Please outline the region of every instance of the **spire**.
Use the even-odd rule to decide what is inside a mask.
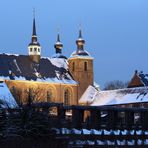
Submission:
[[[31,42],[28,46],[28,52],[30,59],[34,62],[39,63],[41,55],[41,47],[39,42],[38,41],[36,31],[35,15],[35,10],[33,8],[33,27],[32,25],[33,29],[32,27],[32,33]]]
[[[32,37],[32,43],[37,43],[37,39],[36,28],[35,15],[35,9],[33,9],[33,24]]]
[[[36,36],[36,27],[35,22],[35,18],[34,16],[33,23],[33,29],[32,36]]]
[[[55,50],[56,48],[56,53],[62,53],[63,44],[62,44],[60,40],[60,36],[58,32],[57,36],[57,40],[54,46]]]
[[[85,43],[85,41],[82,37],[82,31],[80,27],[79,31],[79,35],[77,40],[76,41],[78,51],[80,48],[82,51]]]
[[[60,42],[60,36],[58,32],[57,38],[57,42]]]
[[[80,28],[79,33],[79,39],[82,38],[82,32]]]

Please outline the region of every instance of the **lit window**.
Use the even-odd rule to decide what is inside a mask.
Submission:
[[[66,89],[64,93],[64,104],[66,105],[70,105],[70,93],[68,89]]]
[[[84,71],[87,71],[87,62],[84,62]]]

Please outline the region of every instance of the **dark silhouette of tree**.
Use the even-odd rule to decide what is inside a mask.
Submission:
[[[128,84],[128,82],[124,82],[119,80],[115,80],[113,81],[107,82],[105,85],[104,90],[113,90],[118,89],[127,88]]]

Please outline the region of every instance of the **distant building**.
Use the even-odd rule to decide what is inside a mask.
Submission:
[[[82,37],[81,29],[79,32],[79,36],[77,40],[76,39],[77,48],[68,59],[62,54],[63,43],[61,43],[59,33],[57,37],[57,41],[54,46],[55,48],[55,54],[51,57],[41,57],[41,46],[38,40],[36,32],[36,28],[35,17],[33,20],[33,29],[32,33],[31,42],[28,46],[28,55],[18,55],[8,54],[4,53],[0,54],[0,79],[3,79],[5,81],[16,100],[20,103],[26,103],[29,95],[32,94],[33,101],[52,102],[61,102],[67,105],[74,105],[78,104],[79,99],[89,85],[94,85],[93,70],[93,59],[90,55],[84,48],[85,41]]]
[[[135,73],[132,78],[128,85],[128,88],[137,87],[139,87],[148,86],[148,74],[144,74],[141,70],[141,72],[138,72],[136,69]]]
[[[97,106],[101,106],[108,105],[113,106],[132,107],[148,107],[148,74],[144,74],[143,72],[139,72],[136,70],[131,80],[128,84],[128,87],[123,89],[109,90],[101,91],[95,90],[97,89],[92,86],[89,86],[82,96],[79,101],[80,104],[84,105]]]
[[[89,86],[85,92],[82,96],[79,101],[79,103],[83,105],[98,106],[102,106],[106,105],[113,106],[130,107],[148,107],[148,87],[141,87],[129,88],[113,90],[103,91],[99,91],[94,88],[95,87]]]

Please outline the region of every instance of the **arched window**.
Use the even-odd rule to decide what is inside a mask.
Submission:
[[[87,71],[87,62],[84,62],[84,71]]]
[[[74,72],[75,68],[75,63],[73,62],[72,69]]]
[[[68,89],[66,89],[64,93],[64,104],[66,105],[70,105],[70,93]]]
[[[49,89],[47,92],[47,102],[52,102],[53,96],[52,89]]]

